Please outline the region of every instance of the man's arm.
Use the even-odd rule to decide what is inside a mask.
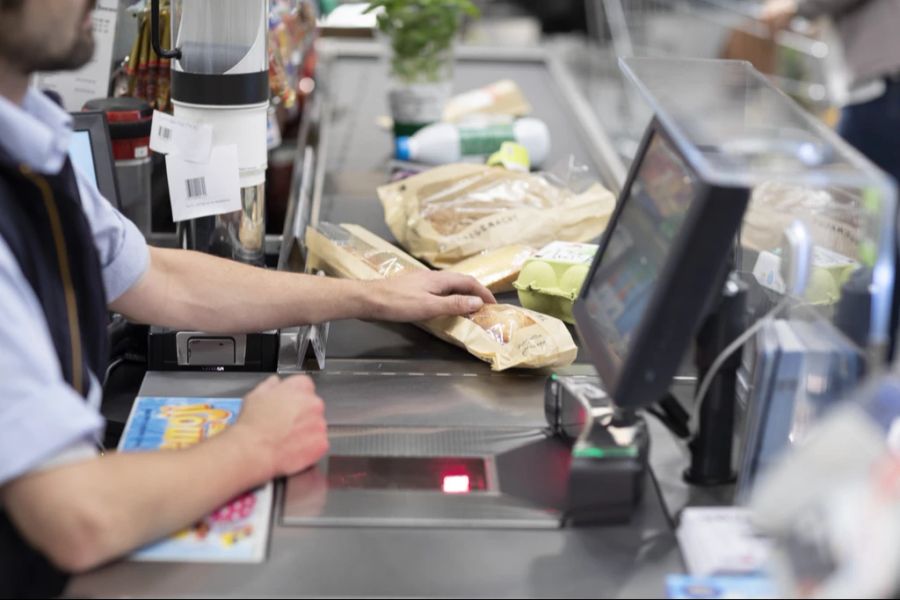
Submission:
[[[139,282],[113,302],[111,308],[132,320],[179,329],[187,328],[219,333],[269,330],[282,327],[351,318],[403,321],[418,321],[446,315],[464,315],[475,311],[485,302],[495,302],[491,293],[472,278],[455,273],[423,271],[384,280],[362,282],[267,270],[197,252],[151,248],[149,267]]]
[[[328,449],[323,405],[308,377],[294,377],[280,382],[273,376],[246,396],[239,421],[231,428],[211,439],[187,450],[121,454],[117,453],[24,475],[0,488],[0,503],[24,537],[61,569],[72,572],[85,571],[190,524],[234,496],[276,476],[297,472],[315,463]]]

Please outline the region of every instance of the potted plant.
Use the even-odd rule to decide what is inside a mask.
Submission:
[[[480,13],[471,0],[371,0],[366,12],[381,9],[377,17],[378,27],[390,45],[390,75],[389,101],[396,135],[409,135],[422,126],[440,120],[443,107],[451,93],[454,41],[464,16],[476,17]]]

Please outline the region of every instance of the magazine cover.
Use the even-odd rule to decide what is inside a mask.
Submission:
[[[136,551],[130,558],[138,561],[259,562],[264,561],[269,529],[274,485],[270,482],[261,487],[236,497],[214,512],[186,529],[167,538]],[[235,421],[240,411],[242,399],[236,398],[137,397],[119,445],[120,452],[149,451],[186,448],[222,431]]]

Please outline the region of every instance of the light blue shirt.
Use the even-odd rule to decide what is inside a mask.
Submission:
[[[60,454],[94,439],[102,432],[103,420],[98,412],[102,388],[97,382],[102,374],[93,374],[90,397],[87,402],[64,379],[41,306],[6,242],[0,237],[0,395],[0,485],[53,460]],[[0,143],[9,155],[36,172],[48,175],[59,173],[66,161],[71,133],[71,117],[41,93],[31,88],[20,107],[0,95]],[[141,232],[104,198],[89,178],[75,170],[83,210],[93,234],[102,269],[103,280],[108,300],[113,301],[137,282],[149,265],[149,251]]]

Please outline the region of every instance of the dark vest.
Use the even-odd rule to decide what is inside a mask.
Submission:
[[[90,390],[89,371],[101,377],[106,367],[108,350],[106,301],[100,264],[89,225],[83,213],[73,169],[68,160],[59,175],[45,176],[33,173],[17,163],[0,146],[0,236],[10,248],[24,275],[40,302],[64,378],[82,396],[87,397]],[[55,568],[20,536],[4,512],[0,507],[0,597],[47,597],[61,594],[68,577]]]

